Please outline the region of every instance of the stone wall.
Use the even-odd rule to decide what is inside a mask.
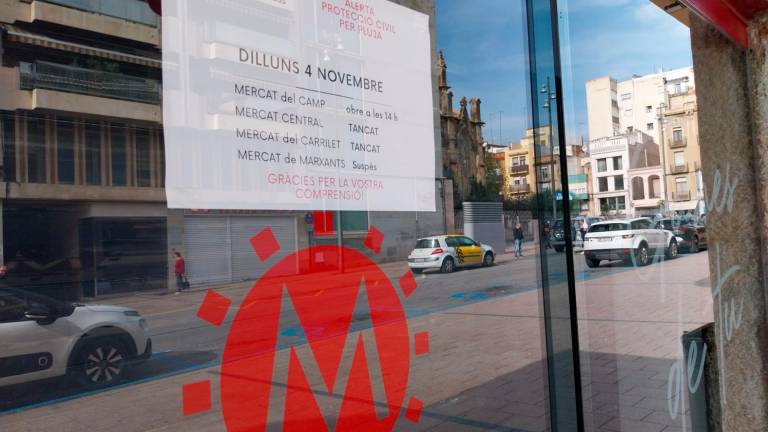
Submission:
[[[766,230],[764,212],[758,202],[758,184],[765,181],[768,170],[756,170],[756,148],[753,138],[753,125],[765,121],[765,117],[754,122],[750,106],[750,80],[748,70],[751,53],[744,52],[711,25],[691,14],[691,36],[699,106],[699,131],[703,172],[708,208],[707,226],[709,242],[710,274],[713,290],[714,325],[720,380],[719,401],[711,401],[721,408],[723,431],[768,431],[768,335],[766,331],[766,310],[762,256],[765,252],[760,234]]]

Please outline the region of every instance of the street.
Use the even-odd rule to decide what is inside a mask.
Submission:
[[[545,430],[547,412],[545,370],[538,268],[534,249],[519,260],[508,254],[499,256],[494,267],[465,269],[451,274],[427,273],[415,277],[419,288],[402,300],[410,333],[429,332],[429,352],[411,359],[407,393],[424,403],[418,423],[400,417],[395,430]],[[667,431],[682,430],[687,421],[685,416],[670,417],[667,379],[671,365],[680,356],[679,335],[711,320],[707,252],[638,268],[611,263],[589,270],[580,254],[574,255],[587,421],[593,430],[628,430],[626,424],[645,424],[646,430]],[[89,393],[66,387],[60,380],[14,387],[1,398],[4,411],[0,418],[4,430],[38,430],[61,425],[63,416],[72,420],[67,430],[107,431],[119,424],[122,430],[224,430],[216,379],[232,321],[253,282],[217,288],[217,292],[231,299],[233,305],[221,327],[213,326],[195,316],[206,292],[202,289],[175,295],[137,295],[109,301],[136,308],[148,321],[156,353],[145,363],[135,368],[125,383],[113,388]],[[181,406],[182,385],[204,379],[213,381],[213,409],[195,416],[183,417]],[[306,358],[308,338],[294,313],[281,318],[277,349],[285,353],[293,345],[300,358]],[[371,338],[371,315],[358,305],[350,331]],[[395,286],[407,268],[402,262],[380,266]],[[553,264],[549,270],[552,290],[565,286],[565,269]],[[320,406],[338,404],[339,394],[315,394]],[[548,262],[563,262],[564,255],[548,252]],[[375,405],[382,405],[377,393],[377,378],[373,380]],[[310,384],[318,380],[317,371],[308,370]],[[351,357],[352,348],[345,346],[345,358]]]

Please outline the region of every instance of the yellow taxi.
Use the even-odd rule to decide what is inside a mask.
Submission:
[[[422,238],[418,239],[415,247],[408,257],[408,265],[414,273],[420,273],[425,270],[437,268],[440,272],[447,273],[453,272],[457,267],[482,266],[492,266],[496,255],[492,247],[478,242],[464,235],[443,235]]]

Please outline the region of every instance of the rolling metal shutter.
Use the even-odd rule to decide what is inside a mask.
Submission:
[[[296,218],[291,216],[283,216],[279,217],[231,217],[231,245],[232,267],[232,281],[254,280],[266,271],[268,267],[277,262],[284,257],[296,251]],[[271,258],[264,263],[259,260],[250,243],[250,239],[267,226],[271,228],[281,249]]]
[[[292,216],[186,216],[185,221],[185,247],[188,278],[191,284],[198,285],[209,283],[225,283],[256,279],[270,266],[286,256],[296,251],[297,246],[296,231],[296,218]],[[260,262],[250,243],[251,238],[267,226],[271,228],[280,246],[279,252],[265,263]]]
[[[184,221],[184,240],[186,253],[185,258],[188,281],[192,284],[217,283],[230,281],[231,270],[229,260],[229,242],[228,217],[186,217]]]

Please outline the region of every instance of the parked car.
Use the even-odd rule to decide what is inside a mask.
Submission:
[[[147,332],[147,324],[137,311],[126,307],[102,305],[84,305],[65,302],[24,290],[0,287],[0,386],[16,384],[67,375],[76,384],[91,388],[101,388],[117,383],[124,377],[126,368],[149,357],[152,352],[152,344]]]
[[[563,252],[566,246],[564,226],[562,220],[556,220],[552,230],[550,242],[556,252]],[[589,227],[590,226],[605,219],[602,217],[592,217],[578,216],[572,220],[571,227],[571,237],[574,243],[581,241],[580,234],[580,228],[583,221],[586,220]]]
[[[584,249],[584,253],[587,266],[592,268],[598,267],[603,260],[619,260],[639,266],[644,266],[650,263],[652,256],[664,255],[668,259],[675,259],[678,254],[678,246],[676,236],[670,231],[660,229],[648,218],[638,218],[627,220],[614,220],[596,223],[591,226],[587,234]]]
[[[566,246],[565,227],[564,221],[560,219],[553,222],[551,234],[550,243],[555,251],[559,253],[564,251]],[[575,241],[577,232],[573,223],[568,225],[571,231],[571,238]]]
[[[453,272],[457,267],[480,266],[492,266],[495,259],[495,253],[492,247],[478,242],[466,236],[460,235],[444,235],[418,239],[415,247],[408,257],[408,265],[415,274],[428,269],[438,269],[444,273]]]
[[[691,253],[697,253],[706,248],[707,244],[706,228],[701,222],[697,223],[691,219],[664,218],[660,220],[661,227],[666,230],[672,231],[674,235],[678,238],[678,245],[681,249]]]

